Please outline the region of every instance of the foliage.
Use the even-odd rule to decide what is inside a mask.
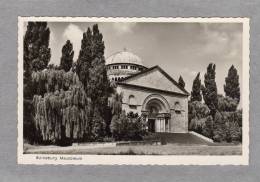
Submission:
[[[194,78],[191,94],[191,102],[196,101],[200,101],[202,100],[201,91],[201,86],[200,73],[198,73],[195,79]]]
[[[215,117],[215,121],[213,127],[213,140],[217,142],[224,142],[222,141],[231,142],[242,141],[242,127],[239,126],[238,122],[239,116],[237,116],[237,112],[221,112],[223,113],[217,112],[216,116]]]
[[[229,112],[234,111],[236,111],[238,104],[239,101],[236,98],[234,99],[228,96],[226,97],[221,96],[223,95],[218,95],[218,110],[222,112],[223,111]]]
[[[183,76],[180,76],[178,82],[178,83],[181,88],[185,88],[185,83],[182,77]]]
[[[91,65],[92,57],[93,57],[92,54],[92,32],[90,28],[89,29],[88,27],[87,32],[83,33],[83,38],[81,42],[81,51],[80,49],[78,60],[77,59],[76,71],[78,75],[80,80],[83,84],[85,88],[87,88],[89,77],[89,70]]]
[[[47,69],[46,69],[42,71],[33,72],[32,75],[32,80],[34,92],[37,95],[45,96],[43,95],[47,92],[54,92],[54,91],[63,89],[65,91],[69,89],[71,85],[80,84],[80,82],[77,75],[74,73],[70,71],[68,72],[63,71],[65,70]]]
[[[113,93],[110,99],[109,105],[111,109],[112,115],[120,115],[122,111],[122,100],[123,96],[120,92],[120,94],[116,93],[114,95]]]
[[[189,130],[191,130],[195,131],[199,133],[203,133],[203,130],[205,126],[205,122],[206,122],[210,114],[210,111],[208,107],[204,104],[198,101],[193,101],[195,102],[189,102],[188,108],[189,114],[188,112],[189,122]]]
[[[214,137],[213,136],[213,121],[214,123],[212,116],[207,116],[206,120],[205,121],[203,127],[202,125],[202,130],[201,134],[202,134],[207,137],[210,138]]]
[[[49,40],[50,32],[46,22],[28,22],[26,33],[25,32],[23,43],[23,66],[24,70],[23,81],[24,101],[23,106],[24,104],[24,117],[23,115],[24,127],[23,131],[24,133],[24,138],[31,143],[33,143],[35,138],[36,138],[35,133],[33,121],[33,116],[31,111],[32,109],[32,101],[34,93],[33,91],[33,87],[31,75],[32,71],[42,70],[46,68],[50,60],[51,55],[49,47]]]
[[[60,68],[66,71],[67,72],[71,69],[73,62],[73,58],[74,54],[73,47],[72,43],[68,40],[67,40],[65,45],[63,46],[62,51],[62,55],[60,64]]]
[[[110,84],[108,79],[105,65],[104,50],[105,48],[103,39],[103,35],[99,32],[98,25],[94,24],[92,30],[88,28],[87,32],[83,33],[83,37],[80,51],[79,56],[77,63],[76,71],[78,75],[81,82],[83,83],[85,91],[87,95],[91,100],[90,119],[89,128],[89,132],[93,132],[94,136],[100,135],[96,132],[101,132],[103,125],[102,123],[105,118],[107,106],[108,99],[110,88]],[[101,118],[97,119],[98,115],[103,118],[101,121]],[[99,124],[94,122],[99,121]]]
[[[238,76],[236,68],[232,65],[229,70],[228,72],[228,76],[225,78],[225,82],[224,89],[226,96],[233,98],[231,99],[236,99],[238,102],[239,104],[240,98],[240,93],[239,80],[239,76]]]
[[[204,82],[205,86],[202,87],[203,98],[205,102],[209,108],[213,117],[213,119],[218,108],[217,90],[217,88],[215,80],[215,64],[210,63],[207,68],[207,72],[204,77]]]
[[[196,118],[200,119],[202,118],[206,118],[209,114],[210,116],[210,111],[207,105],[204,104],[198,101],[193,101],[195,102],[189,102],[188,108],[189,110],[189,120],[191,120],[191,119],[196,117]]]
[[[35,111],[35,125],[37,133],[40,133],[41,140],[38,142],[45,142],[56,143],[64,141],[67,139],[79,141],[85,139],[84,137],[86,134],[86,128],[88,124],[88,109],[89,101],[81,85],[74,85],[67,91],[59,90],[61,91],[50,92],[45,94],[44,97],[37,95],[34,96],[33,103]]]
[[[239,126],[237,119],[236,112],[222,112],[223,119],[225,120],[226,132],[226,140],[227,142],[242,141],[242,131],[240,127]]]
[[[118,115],[114,115],[111,122],[111,126],[110,126],[112,134],[116,141],[117,140],[125,140],[123,141],[132,140],[141,140],[144,138],[142,137],[146,135],[145,125],[142,119],[137,113],[135,114],[132,112],[131,112],[126,115],[127,114],[123,111],[118,117]]]
[[[236,121],[237,121],[237,122],[240,128],[241,127],[242,129],[242,110],[241,109],[236,111],[234,116]]]
[[[32,71],[30,70],[37,71],[42,70],[47,67],[48,63],[50,59],[50,49],[48,48],[49,44],[49,41],[50,31],[48,27],[46,22],[28,22],[27,29],[27,30],[24,37],[24,55],[23,53],[24,59],[24,67],[25,75],[27,75]]]
[[[214,121],[213,130],[213,140],[217,142],[222,142],[226,140],[226,133],[225,128],[226,130],[225,121],[223,118],[221,113],[220,112],[216,112]]]

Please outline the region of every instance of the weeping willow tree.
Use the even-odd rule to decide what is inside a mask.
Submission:
[[[34,72],[32,75],[33,81],[37,86],[37,90],[39,95],[34,95],[33,101],[34,111],[34,122],[36,128],[36,132],[39,134],[38,138],[38,142],[57,143],[61,142],[61,144],[65,141],[79,141],[88,140],[87,135],[88,117],[90,101],[86,95],[83,86],[77,77],[76,73],[70,72],[66,72],[62,70],[55,70],[51,69],[38,72]]]
[[[36,93],[36,95],[41,95],[42,97],[45,93],[49,92],[53,92],[57,90],[63,89],[64,91],[68,90],[71,85],[79,85],[80,83],[77,75],[71,71],[67,72],[63,71],[65,70],[46,69],[42,71],[33,72],[32,75],[32,81],[35,91],[34,89],[34,93]]]

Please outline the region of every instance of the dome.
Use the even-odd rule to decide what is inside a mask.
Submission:
[[[122,52],[118,52],[112,55],[106,59],[106,65],[115,64],[132,64],[144,66],[143,65],[141,58],[134,54],[130,52],[126,51],[120,51]]]

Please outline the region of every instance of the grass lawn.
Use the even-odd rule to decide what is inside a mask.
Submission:
[[[64,147],[52,146],[53,147],[47,146],[42,146],[40,147],[28,145],[25,146],[25,153],[36,154],[80,154],[82,155],[87,154],[110,155],[242,155],[242,145],[219,145],[215,146],[201,145],[186,145],[168,144],[166,145],[147,145],[125,146],[104,147],[100,148],[87,148],[75,146]]]

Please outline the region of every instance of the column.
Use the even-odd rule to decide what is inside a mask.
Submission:
[[[162,118],[163,128],[163,132],[167,132],[165,130],[165,120],[166,119]]]

